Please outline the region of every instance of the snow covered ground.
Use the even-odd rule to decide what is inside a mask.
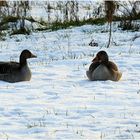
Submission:
[[[22,82],[13,84],[0,81],[0,140],[52,140],[50,139],[59,140],[67,139],[75,140],[79,139],[94,140],[105,140],[140,139],[140,45],[140,38],[137,38],[133,43],[132,38],[136,35],[140,35],[140,32],[124,32],[116,28],[114,23],[113,40],[114,42],[109,49],[105,48],[108,38],[107,25],[101,26],[96,26],[86,25],[81,27],[77,27],[65,30],[61,30],[53,32],[42,32],[34,33],[29,36],[18,35],[18,36],[9,37],[4,41],[0,41],[0,61],[7,61],[11,60],[18,61],[20,53],[23,49],[28,49],[39,57],[36,59],[31,59],[28,61],[32,72],[32,78],[30,82]],[[110,56],[110,60],[114,61],[118,66],[123,75],[119,82],[105,81],[98,81],[94,82],[88,81],[85,73],[89,66],[92,59],[99,50],[106,50]],[[91,47],[87,44],[93,39],[100,45],[97,47]]]

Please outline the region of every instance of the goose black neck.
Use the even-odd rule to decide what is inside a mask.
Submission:
[[[27,65],[27,59],[22,56],[20,56],[20,66],[23,67],[23,66]]]

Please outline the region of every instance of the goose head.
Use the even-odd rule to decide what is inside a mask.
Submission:
[[[102,63],[107,62],[109,61],[109,59],[108,54],[104,51],[99,51],[96,55],[96,57],[91,61],[94,62],[101,62],[99,63],[104,62]]]
[[[25,65],[27,63],[27,59],[32,58],[36,58],[37,56],[33,54],[28,50],[24,50],[21,52],[20,59],[20,65]]]

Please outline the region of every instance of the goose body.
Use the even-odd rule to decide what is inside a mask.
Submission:
[[[23,50],[20,56],[20,60],[18,64],[18,62],[0,62],[0,80],[1,80],[12,83],[16,82],[25,81],[30,81],[31,77],[31,72],[28,66],[27,61],[28,58],[32,58],[36,57],[36,56],[32,54],[29,50]]]
[[[92,60],[92,64],[90,65],[89,69],[86,73],[87,76],[89,80],[95,81],[98,80],[109,80],[116,81],[120,80],[120,79],[122,75],[122,73],[118,71],[118,68],[116,64],[110,61],[109,61],[107,53],[105,51],[101,51],[97,53],[96,57]]]

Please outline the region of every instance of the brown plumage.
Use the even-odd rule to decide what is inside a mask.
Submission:
[[[92,60],[92,64],[90,65],[89,69],[86,73],[88,78],[90,79],[88,80],[108,80],[117,81],[121,78],[122,74],[118,71],[118,68],[116,64],[110,61],[109,62],[109,58],[106,52],[105,51],[101,51],[97,53],[96,57]]]
[[[18,62],[0,62],[0,80],[2,80],[8,82],[15,83],[13,82],[28,81],[31,79],[31,72],[28,66],[27,61],[28,58],[35,58],[36,56],[32,54],[29,50],[23,50],[20,56],[19,64]]]

